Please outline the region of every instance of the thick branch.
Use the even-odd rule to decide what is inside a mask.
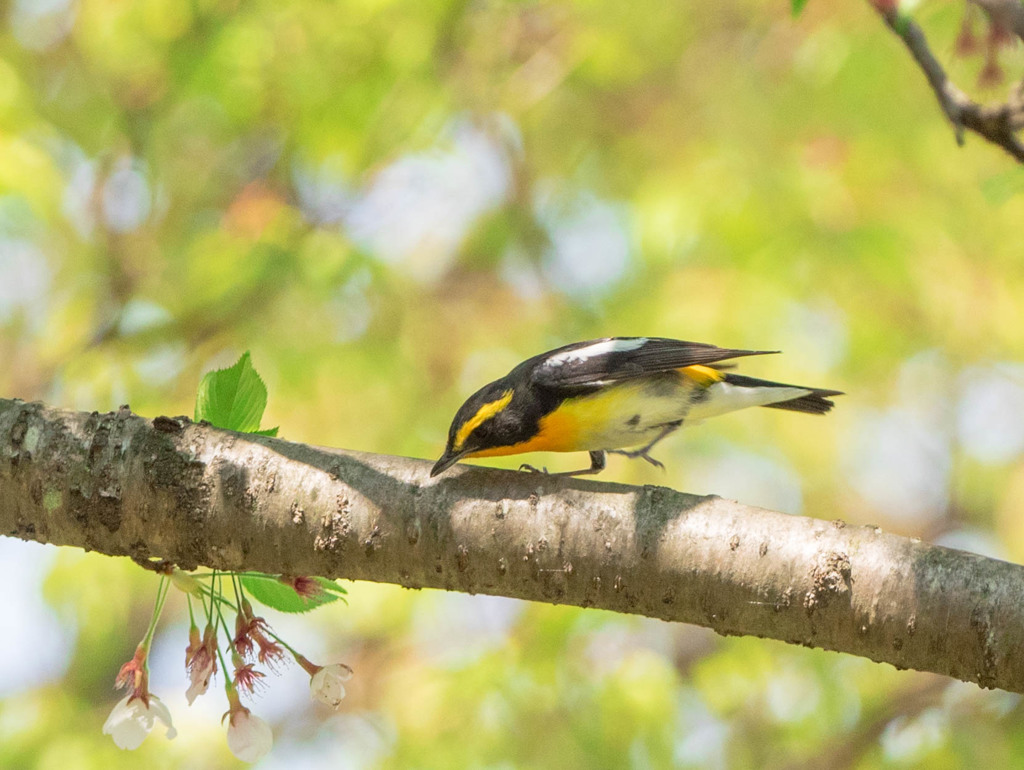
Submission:
[[[874,0],[874,5],[891,30],[900,37],[926,77],[944,112],[954,127],[958,144],[963,144],[963,130],[968,129],[1002,148],[1019,162],[1024,163],[1024,143],[1015,134],[1024,126],[1024,91],[1018,86],[1004,104],[982,105],[974,101],[950,81],[944,69],[932,53],[921,28],[907,16],[898,13],[896,4]],[[1015,25],[1021,20],[1015,15],[1011,21]]]
[[[1024,693],[1024,567],[886,534],[879,529],[780,514],[712,497],[698,497],[659,487],[638,487],[461,466],[436,479],[428,479],[429,462],[314,447],[220,430],[180,418],[143,419],[124,408],[115,414],[78,413],[0,399],[0,532],[12,536],[143,559],[163,557],[189,569],[200,564],[224,569],[351,578],[603,608],[707,626],[723,634],[750,634],[849,653]]]

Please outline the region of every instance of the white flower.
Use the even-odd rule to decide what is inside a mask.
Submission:
[[[345,696],[346,690],[343,683],[352,677],[352,669],[345,664],[333,664],[320,668],[311,678],[310,687],[313,698],[333,708],[337,708]]]
[[[262,719],[251,714],[248,709],[243,708],[231,713],[227,733],[227,741],[229,748],[234,756],[243,761],[252,763],[257,761],[271,750],[273,741],[272,731],[268,724]]]
[[[212,660],[205,667],[196,667],[190,671],[190,685],[186,692],[186,696],[188,705],[192,705],[196,697],[205,693],[208,689],[211,677],[215,670],[215,665]]]
[[[186,669],[190,679],[190,686],[185,694],[190,707],[197,696],[204,694],[208,689],[211,677],[217,672],[216,658],[217,652],[216,634],[213,626],[209,623],[200,642],[198,629],[194,625],[190,630],[190,642],[186,650]]]
[[[176,735],[169,710],[156,696],[149,695],[149,705],[141,698],[128,695],[114,706],[103,727],[103,733],[111,736],[117,746],[122,749],[133,750],[138,748],[153,728],[156,721],[160,721],[166,728],[167,739],[173,739]]]

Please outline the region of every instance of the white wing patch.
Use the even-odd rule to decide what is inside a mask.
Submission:
[[[550,357],[546,360],[545,365],[556,367],[569,363],[581,362],[596,357],[618,352],[626,352],[638,349],[648,342],[648,338],[628,338],[626,339],[613,339],[600,342],[582,348],[566,351]]]

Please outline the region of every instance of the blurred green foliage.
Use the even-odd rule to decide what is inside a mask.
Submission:
[[[144,415],[189,413],[201,374],[251,349],[270,390],[267,421],[289,440],[432,458],[440,452],[450,417],[466,395],[527,356],[575,339],[648,333],[740,347],[784,349],[786,356],[743,363],[753,375],[847,390],[836,413],[820,420],[766,410],[726,417],[675,438],[659,452],[668,473],[612,458],[608,478],[721,494],[797,513],[867,522],[1020,560],[1024,557],[1024,263],[1020,246],[1024,177],[1000,151],[972,138],[959,150],[921,76],[866,3],[811,3],[794,19],[790,4],[617,2],[230,0],[7,0],[0,45],[0,394],[93,411],[129,404]],[[275,723],[277,746],[264,765],[357,768],[942,767],[1024,765],[1024,713],[1016,698],[827,653],[612,614],[353,584],[348,607],[330,607],[296,624],[277,614],[269,620],[319,663],[342,659],[357,671],[339,715],[313,708],[302,672],[287,672],[252,708]],[[185,710],[182,607],[172,602],[154,652],[154,691],[171,704],[180,733],[173,743],[152,735],[136,754],[121,754],[99,730],[115,699],[111,681],[144,632],[156,580],[122,561],[62,551],[46,579],[45,602],[57,616],[65,652],[42,660],[33,638],[0,665],[0,767],[229,767],[216,689]],[[935,0],[914,11],[958,82],[972,83],[981,63],[950,57],[962,5]],[[43,558],[41,549],[3,542],[8,566]],[[20,668],[40,671],[33,687],[6,684]],[[1010,50],[1002,60],[1012,79],[1021,75],[1022,55]],[[579,457],[543,458],[552,470],[578,466]]]

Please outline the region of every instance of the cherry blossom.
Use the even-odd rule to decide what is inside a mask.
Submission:
[[[190,706],[196,698],[207,691],[211,678],[217,672],[216,652],[217,648],[215,628],[211,624],[207,624],[200,642],[198,627],[193,626],[190,630],[190,642],[186,650],[186,669],[190,678],[190,685],[186,693],[187,700]]]
[[[315,699],[333,708],[337,708],[346,695],[346,690],[343,683],[351,678],[353,674],[352,668],[344,664],[331,664],[327,666],[320,666],[313,663],[300,654],[295,653],[296,662],[311,676],[310,684],[311,696]]]
[[[103,727],[103,733],[111,736],[117,746],[122,749],[133,750],[139,747],[158,721],[164,725],[168,739],[172,739],[177,735],[172,723],[171,715],[165,704],[150,693],[146,700],[133,694],[129,694],[114,706]]]
[[[332,664],[323,667],[312,676],[310,684],[311,692],[313,698],[333,708],[338,707],[347,693],[343,683],[352,677],[353,673],[349,666],[342,664]]]
[[[271,750],[273,743],[273,734],[268,724],[262,719],[252,714],[250,710],[241,704],[237,690],[229,685],[227,692],[230,710],[223,716],[228,720],[227,735],[228,746],[233,755],[240,760],[251,763],[259,760]]]

